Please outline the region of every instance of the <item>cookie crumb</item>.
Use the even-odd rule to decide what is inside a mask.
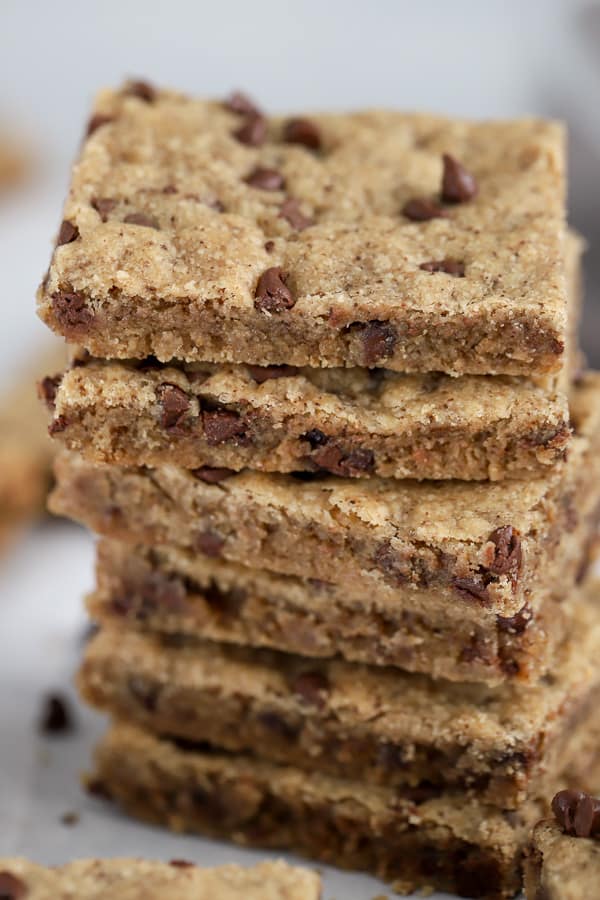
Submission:
[[[44,700],[39,727],[40,733],[48,735],[53,734],[67,734],[73,732],[75,725],[69,702],[62,694],[48,694]]]

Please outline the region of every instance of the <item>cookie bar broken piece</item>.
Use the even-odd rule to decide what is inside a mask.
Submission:
[[[598,894],[600,879],[600,800],[582,791],[574,790],[563,790],[555,796],[552,804],[556,818],[542,820],[534,828],[531,843],[526,853],[524,867],[526,900],[590,900]]]
[[[591,762],[600,736],[600,676],[594,666],[600,652],[600,620],[596,611],[598,584],[579,605],[570,636],[556,652],[551,674],[528,686],[508,684],[499,688],[449,683],[388,668],[374,668],[336,660],[318,660],[216,643],[165,639],[104,627],[88,647],[78,682],[86,701],[115,717],[158,734],[199,744],[204,742],[236,752],[246,752],[274,762],[377,784],[410,786],[425,796],[439,796],[446,790],[461,790],[502,809],[516,809],[547,773],[565,769],[576,750],[582,765],[585,745]]]
[[[551,669],[554,651],[571,624],[580,594],[573,584],[582,581],[598,546],[598,509],[588,518],[582,517],[569,536],[567,555],[552,562],[548,571],[549,588],[540,595],[537,591],[516,615],[506,618],[479,604],[450,603],[430,592],[424,596],[400,594],[374,574],[353,589],[314,579],[307,580],[258,570],[167,547],[154,548],[128,545],[118,541],[102,540],[98,547],[96,588],[87,601],[92,621],[178,638],[199,638],[276,649],[315,658],[339,655],[350,661],[392,666],[451,680],[493,684],[512,679],[529,682]]]
[[[320,900],[320,880],[317,874],[304,868],[293,867],[280,860],[264,862],[251,867],[228,865],[210,869],[200,867],[189,861],[175,859],[168,863],[125,858],[77,860],[61,866],[45,867],[21,858],[0,858],[0,896],[5,900],[54,900],[58,897],[72,897],[81,900],[101,900],[108,897],[118,900],[130,900],[135,897],[143,897],[149,900],[269,900]]]
[[[533,824],[542,814],[546,806],[533,796],[515,813],[507,813],[455,792],[432,798],[422,798],[412,792],[333,777],[258,760],[244,754],[226,754],[206,746],[195,748],[157,737],[129,724],[117,723],[98,746],[93,781],[100,779],[104,789],[134,817],[165,825],[178,832],[185,831],[232,839],[241,844],[293,850],[339,867],[369,871],[390,882],[406,893],[425,885],[465,896],[500,900],[514,896],[521,886],[521,852]],[[581,774],[575,762],[568,776],[592,783],[598,776],[598,764]],[[553,783],[568,783],[557,772]]]
[[[480,604],[507,618],[522,610],[532,592],[544,588],[550,562],[567,553],[569,535],[580,517],[596,506],[600,399],[600,379],[592,373],[575,389],[571,407],[575,433],[566,466],[541,479],[501,483],[419,482],[376,478],[353,480],[330,476],[306,481],[290,476],[243,472],[212,484],[193,472],[170,465],[151,470],[96,466],[69,453],[59,458],[56,468],[57,482],[50,509],[85,523],[98,533],[129,542],[171,546],[271,571],[334,582],[351,589],[372,584],[373,573],[407,599],[430,594],[453,603]]]
[[[557,123],[535,119],[476,123],[426,115],[371,111],[288,120],[154,89],[145,97],[126,88],[99,94],[81,154],[75,166],[57,246],[39,294],[39,314],[52,329],[99,357],[172,359],[322,367],[383,366],[396,371],[532,375],[560,370],[567,334],[565,267],[565,157],[563,128]]]

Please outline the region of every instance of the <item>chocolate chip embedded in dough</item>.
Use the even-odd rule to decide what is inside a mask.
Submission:
[[[421,222],[431,220],[435,218],[443,218],[448,216],[447,211],[436,201],[427,197],[417,197],[411,199],[406,202],[402,210],[403,215],[412,221]]]
[[[244,179],[245,183],[252,187],[262,190],[269,191],[275,191],[283,189],[285,185],[285,180],[281,173],[274,169],[268,168],[257,167]]]
[[[280,313],[293,307],[296,301],[291,291],[287,285],[287,274],[283,272],[282,267],[270,267],[260,277],[256,286],[254,306],[260,311],[272,313]]]
[[[464,277],[465,273],[465,266],[463,262],[452,258],[446,258],[439,260],[433,260],[420,264],[419,269],[432,273],[438,273],[440,272],[457,277]]]
[[[322,138],[320,129],[312,120],[305,118],[295,118],[288,121],[284,127],[283,136],[285,142],[302,145],[312,150],[320,150],[322,145]]]
[[[443,154],[443,170],[441,194],[442,200],[448,203],[464,203],[474,198],[478,192],[478,186],[475,177],[460,163],[455,158],[449,154]]]
[[[57,246],[60,246],[68,244],[76,240],[80,235],[78,227],[69,220],[65,219],[61,224],[57,240]]]

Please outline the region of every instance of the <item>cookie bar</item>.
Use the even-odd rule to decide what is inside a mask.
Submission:
[[[548,819],[541,821],[535,826],[531,842],[525,857],[524,873],[525,879],[525,892],[527,900],[590,900],[597,895],[600,882],[600,842],[597,837],[600,830],[600,800],[579,791],[562,791],[554,798],[553,808],[560,804],[571,817],[570,827],[565,830],[565,820],[559,805],[558,820]]]
[[[55,900],[59,898],[77,898],[81,900],[104,900],[109,896],[115,900],[132,900],[143,897],[147,900],[258,900],[320,900],[320,879],[316,873],[299,867],[293,867],[282,861],[263,862],[252,867],[229,865],[211,869],[201,868],[188,861],[175,859],[168,863],[123,858],[78,860],[58,867],[44,867],[23,859],[0,858],[0,896],[5,900]]]
[[[45,502],[52,478],[52,464],[57,447],[49,438],[35,387],[35,376],[45,369],[49,371],[63,368],[65,355],[62,348],[45,351],[36,369],[36,375],[31,371],[21,372],[16,383],[0,397],[0,545],[9,540],[24,524],[41,516],[45,510]]]
[[[452,684],[387,668],[373,668],[336,660],[314,660],[268,651],[204,642],[166,640],[120,629],[103,629],[88,647],[78,682],[86,701],[118,718],[161,735],[212,745],[340,777],[391,785],[408,785],[435,796],[450,788],[472,792],[484,802],[503,808],[517,808],[541,773],[563,769],[569,760],[574,732],[586,733],[594,754],[600,732],[600,675],[593,669],[600,650],[600,623],[596,608],[598,589],[597,584],[588,604],[581,603],[569,639],[558,649],[549,675],[529,686],[510,684],[496,689],[478,685]]]
[[[565,135],[560,124],[536,119],[476,123],[426,115],[376,111],[286,119],[265,117],[252,103],[202,101],[137,83],[99,94],[72,181],[51,266],[39,292],[39,314],[52,329],[99,357],[224,362],[325,367],[382,366],[398,371],[530,375],[560,370],[567,333],[565,270]]]
[[[289,766],[280,766],[243,755],[225,754],[205,746],[196,748],[162,739],[127,724],[116,724],[97,749],[93,786],[109,794],[132,815],[179,830],[230,838],[239,843],[289,849],[346,868],[369,870],[407,893],[419,887],[432,887],[466,896],[497,900],[514,896],[521,884],[521,851],[533,823],[545,812],[545,804],[533,796],[516,812],[501,811],[458,793],[423,799],[410,792],[312,773]],[[598,777],[598,764],[585,772],[584,784],[592,783]],[[581,778],[575,759],[569,777]],[[569,783],[556,773],[554,783]]]
[[[572,415],[576,432],[565,468],[537,481],[500,483],[425,482],[317,477],[307,481],[291,476],[243,472],[215,483],[201,474],[169,465],[156,469],[101,468],[67,453],[56,465],[58,483],[51,500],[51,509],[83,522],[99,533],[129,542],[163,544],[281,573],[332,581],[350,588],[372,585],[373,574],[408,598],[427,593],[452,603],[483,604],[505,618],[521,611],[533,589],[542,590],[549,563],[567,551],[568,537],[582,512],[596,507],[600,397],[600,378],[592,373],[583,380],[573,396]]]
[[[393,666],[452,680],[494,684],[507,679],[531,680],[549,669],[555,647],[570,626],[579,593],[572,586],[582,580],[598,549],[598,509],[588,522],[583,516],[569,537],[568,561],[557,559],[549,569],[550,590],[540,596],[536,592],[516,615],[506,618],[479,604],[449,603],[431,593],[426,597],[400,595],[377,577],[364,576],[371,582],[353,590],[328,582],[302,579],[256,570],[168,547],[148,548],[104,539],[98,544],[97,587],[88,600],[88,609],[93,621],[166,635],[204,638],[259,647],[268,647],[311,657],[330,657],[338,654],[351,661]]]

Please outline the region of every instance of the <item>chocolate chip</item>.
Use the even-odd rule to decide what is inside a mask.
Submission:
[[[57,246],[68,244],[76,240],[80,235],[78,227],[70,221],[65,219],[61,224],[57,240]]]
[[[405,584],[408,580],[408,574],[402,560],[392,547],[388,540],[378,547],[373,558],[374,563],[387,578],[391,582],[398,586]]]
[[[452,585],[459,595],[465,599],[470,600],[475,599],[485,603],[489,601],[489,593],[486,585],[481,581],[469,578],[455,578]]]
[[[75,812],[69,811],[62,814],[60,820],[62,824],[68,827],[72,827],[78,824],[80,820],[79,815]]]
[[[247,368],[254,381],[261,384],[268,380],[277,379],[284,377],[291,377],[298,373],[298,367],[283,364],[285,365],[256,366],[254,365],[247,365]]]
[[[56,395],[62,379],[62,375],[59,375],[52,376],[47,376],[40,381],[38,385],[38,395],[45,403],[49,409],[53,409],[55,404]]]
[[[283,136],[285,142],[302,145],[312,150],[319,150],[322,145],[322,139],[320,129],[315,123],[308,119],[304,118],[296,118],[288,121],[284,127]]]
[[[502,631],[514,634],[522,634],[533,621],[533,611],[529,605],[525,604],[516,614],[510,617],[505,617],[497,616],[496,620],[498,628]]]
[[[253,115],[248,117],[244,123],[239,128],[233,132],[233,136],[241,143],[250,146],[259,146],[264,143],[267,135],[267,121],[262,115]]]
[[[21,879],[7,871],[0,871],[0,900],[19,900],[28,893],[28,889],[26,883]]]
[[[568,835],[587,838],[600,834],[600,800],[582,791],[570,790],[563,790],[556,794],[552,801],[552,810],[558,823]]]
[[[173,867],[180,868],[185,868],[196,867],[196,864],[190,861],[183,859],[173,859],[169,861],[169,865]]]
[[[98,212],[102,222],[107,222],[109,215],[117,205],[117,201],[111,198],[93,197],[90,202],[92,207]]]
[[[284,177],[276,169],[258,167],[244,179],[249,186],[266,191],[275,191],[280,190],[284,187],[285,183]]]
[[[281,206],[279,216],[287,221],[291,227],[298,231],[302,231],[314,224],[314,220],[304,215],[301,210],[298,201],[293,198],[287,198]]]
[[[88,137],[92,135],[95,131],[101,127],[114,121],[114,116],[98,113],[92,116],[89,121],[87,126],[86,135]]]
[[[413,221],[427,221],[436,218],[442,218],[447,217],[448,213],[438,202],[430,198],[423,197],[409,199],[402,209],[403,215]]]
[[[196,548],[203,554],[212,558],[219,558],[225,542],[221,536],[211,531],[205,531],[199,533],[196,537],[195,544]]]
[[[257,310],[272,313],[279,313],[292,308],[296,302],[287,284],[287,274],[279,267],[270,267],[260,277],[256,286],[254,306]]]
[[[150,682],[146,679],[140,676],[135,675],[128,678],[127,687],[130,694],[147,712],[153,712],[156,710],[160,689],[158,685]]]
[[[65,697],[58,694],[51,694],[45,698],[39,725],[40,731],[44,734],[61,734],[72,732],[74,728],[74,724],[73,719],[68,702]]]
[[[215,581],[211,580],[207,587],[197,589],[212,611],[224,616],[237,616],[241,611],[246,599],[246,593],[243,589],[235,587],[225,591],[221,589]]]
[[[85,787],[87,793],[93,796],[107,800],[112,800],[112,795],[106,783],[99,778],[86,780]]]
[[[229,98],[225,101],[224,105],[229,111],[246,116],[261,116],[262,114],[260,110],[257,106],[247,95],[242,92],[236,91],[231,94]]]
[[[53,420],[48,427],[48,432],[50,436],[60,433],[64,432],[67,428],[69,424],[67,417],[62,415],[53,419]]]
[[[269,711],[258,713],[257,720],[262,726],[269,731],[288,741],[294,740],[298,736],[299,728],[295,725],[286,721],[280,714]]]
[[[52,294],[52,306],[54,314],[60,326],[66,329],[76,329],[85,327],[90,325],[94,317],[92,311],[87,307],[86,300],[83,294],[76,292],[66,292],[60,291]]]
[[[275,243],[273,240],[269,240],[265,243],[264,248],[267,253],[271,253],[274,249],[275,247]]]
[[[160,230],[160,226],[156,218],[143,213],[130,213],[123,219],[124,223]]]
[[[326,445],[329,439],[325,433],[318,429],[313,429],[308,431],[301,436],[301,440],[307,441],[310,445],[312,449]]]
[[[467,170],[452,156],[448,154],[443,154],[443,170],[441,194],[443,201],[450,203],[462,203],[471,200],[477,195],[478,187],[475,177]]]
[[[522,560],[522,554],[521,543],[518,531],[509,525],[495,529],[487,539],[495,545],[495,549],[493,561],[485,566],[486,570],[492,574],[497,575],[515,574],[519,571]]]
[[[157,392],[161,406],[161,412],[160,423],[163,428],[169,431],[179,434],[186,431],[185,424],[185,417],[190,408],[190,399],[187,393],[176,385],[169,383],[163,383],[158,387]]]
[[[221,468],[204,466],[191,470],[192,474],[197,478],[202,481],[209,484],[217,484],[236,474],[234,470],[222,467]]]
[[[391,357],[393,355],[397,341],[397,332],[394,326],[387,322],[375,320],[366,324],[363,329],[362,336],[364,359],[364,365],[369,366],[374,365],[377,361]]]
[[[324,673],[317,671],[304,671],[296,675],[292,680],[290,684],[292,692],[300,697],[303,702],[320,708],[324,707],[326,700],[325,696],[329,691],[330,685],[327,677]]]
[[[206,440],[209,446],[215,446],[230,440],[241,437],[245,434],[246,425],[242,417],[236,412],[228,410],[217,410],[203,413],[203,424]]]
[[[322,446],[310,445],[314,448],[309,459],[322,469],[339,476],[346,477],[354,477],[372,473],[375,466],[375,459],[373,451],[369,449],[359,448],[346,452],[334,443],[327,440]],[[310,440],[310,435],[314,435],[315,431],[306,433],[305,439]]]
[[[457,277],[464,277],[465,273],[465,267],[464,263],[452,258],[446,258],[439,260],[434,260],[422,263],[419,267],[422,270],[432,273],[436,273],[440,272]]]
[[[157,96],[157,93],[155,88],[147,82],[139,80],[131,82],[124,88],[123,93],[128,96],[133,96],[147,103],[153,103]]]

